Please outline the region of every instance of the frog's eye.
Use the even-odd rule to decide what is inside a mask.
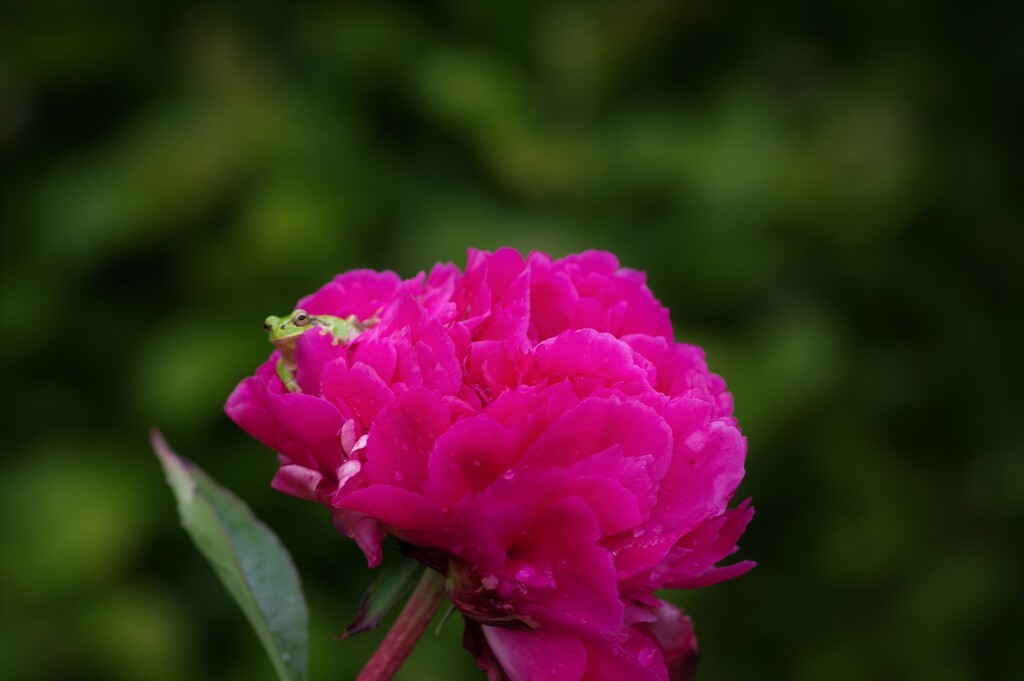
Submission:
[[[305,311],[301,311],[301,310],[296,312],[293,318],[293,323],[297,326],[304,326],[310,323],[310,317]]]

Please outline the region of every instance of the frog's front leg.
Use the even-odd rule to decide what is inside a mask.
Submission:
[[[283,357],[279,359],[276,365],[277,374],[284,385],[288,392],[301,392],[301,389],[296,380],[293,372],[288,366]]]

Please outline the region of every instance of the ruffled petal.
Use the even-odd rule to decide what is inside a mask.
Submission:
[[[530,631],[515,630],[483,625],[483,635],[495,658],[499,663],[510,681],[572,681],[581,679],[586,666],[586,654],[582,643],[578,637],[570,633],[546,628]]]

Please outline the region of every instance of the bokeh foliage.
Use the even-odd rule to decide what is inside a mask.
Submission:
[[[836,3],[591,2],[495,3],[4,3],[0,9],[0,150],[3,154],[0,353],[4,381],[0,502],[0,679],[259,679],[273,676],[253,633],[181,529],[145,433],[158,424],[175,447],[245,499],[294,552],[311,603],[313,679],[353,677],[380,635],[336,643],[371,578],[355,546],[335,533],[323,509],[270,491],[275,458],[229,423],[220,408],[229,391],[269,353],[259,325],[340,271],[366,266],[411,275],[440,259],[462,264],[466,246],[540,248],[559,255],[588,248],[613,249],[627,266],[648,271],[651,288],[672,310],[679,338],[705,346],[713,369],[728,378],[750,449],[744,495],[753,495],[759,512],[740,549],[761,566],[735,583],[676,595],[698,622],[704,679],[999,679],[1024,677],[1021,520],[1024,515],[1024,261],[1020,90],[1024,59],[1021,3],[846,2]],[[459,643],[458,617],[418,647],[403,679],[479,678]]]

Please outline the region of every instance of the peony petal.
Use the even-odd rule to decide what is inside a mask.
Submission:
[[[401,396],[395,403],[379,412],[371,425],[366,448],[366,464],[364,468],[366,480],[372,484],[395,484],[407,489],[420,490],[427,476],[427,462],[435,441],[450,425],[450,411],[439,398],[425,389],[415,389]]]
[[[359,513],[337,508],[331,508],[332,519],[335,526],[338,530],[355,541],[366,557],[368,566],[371,569],[379,565],[382,559],[382,549],[381,545],[386,533],[379,522],[375,519]]]
[[[586,666],[586,656],[582,642],[576,635],[548,627],[543,627],[534,631],[513,630],[490,626],[482,626],[483,635],[493,654],[511,681],[573,681],[581,678]]]
[[[514,433],[489,419],[476,417],[465,419],[455,424],[439,438],[430,457],[429,468],[430,480],[425,486],[426,495],[444,506],[450,506],[467,494],[476,494],[482,491],[501,474],[507,471],[519,454]]]
[[[714,564],[732,554],[736,549],[737,541],[754,515],[754,511],[748,498],[736,508],[706,522],[689,534],[683,537],[666,557],[666,567],[662,570],[663,582],[668,588],[696,588],[710,585],[736,577],[755,567],[755,563],[747,561],[724,567],[714,567]]]
[[[364,269],[347,272],[338,276],[314,294],[303,298],[296,305],[296,309],[304,309],[313,314],[323,314],[344,317],[354,314],[361,319],[367,319],[374,316],[379,309],[392,299],[401,282],[397,274],[390,271],[380,272]]]
[[[568,410],[540,435],[524,454],[522,466],[533,468],[568,466],[589,456],[619,445],[624,456],[650,456],[666,468],[671,455],[672,433],[667,423],[653,409],[637,402],[614,397],[602,398],[590,397]]]
[[[498,249],[494,252],[485,256],[487,271],[487,281],[493,295],[497,298],[503,297],[515,284],[525,270],[525,262],[520,253],[514,249],[505,247]]]
[[[418,345],[421,344],[431,350],[433,358],[437,365],[438,377],[433,380],[437,388],[447,394],[457,394],[461,387],[463,374],[462,369],[462,364],[457,354],[456,346],[449,332],[436,320],[430,320],[420,329]]]
[[[326,364],[322,372],[323,397],[338,405],[341,411],[352,414],[367,429],[381,411],[395,402],[395,397],[388,385],[382,380],[374,370],[365,364],[357,363],[348,369],[343,359]]]
[[[311,328],[300,336],[296,344],[295,353],[296,368],[295,377],[303,393],[308,395],[317,396],[321,395],[321,371],[325,364],[340,361],[345,362],[347,354],[347,345],[339,343],[335,343],[332,335],[323,329]]]
[[[390,529],[396,536],[418,545],[438,546],[442,548],[446,546],[445,532],[446,520],[439,508],[420,495],[393,485],[372,485],[353,492],[337,502],[340,508],[374,518]]]
[[[464,626],[463,647],[472,654],[478,666],[486,673],[488,681],[508,681],[509,677],[505,673],[484,636],[481,625],[464,616]]]
[[[392,336],[405,330],[418,330],[426,315],[426,311],[414,297],[408,294],[403,294],[396,297],[383,311],[380,323],[375,327],[378,337]]]
[[[579,296],[569,276],[563,272],[552,272],[549,265],[538,273],[539,263],[531,255],[532,275],[530,298],[531,320],[536,330],[537,340],[541,341],[556,335],[568,328],[579,302]]]
[[[510,388],[514,388],[519,385],[527,365],[525,356],[513,344],[502,341],[484,340],[471,343],[467,360],[467,379],[472,385],[477,386],[493,397],[498,396]]]
[[[661,648],[671,681],[689,681],[693,678],[699,658],[699,650],[692,621],[682,610],[667,602],[662,601],[660,607],[652,609],[657,619],[653,623],[636,627],[655,637]]]
[[[693,431],[687,425],[694,414],[695,401],[690,400],[674,401],[666,416],[676,435],[672,466],[661,483],[658,505],[653,514],[655,521],[678,528],[680,533],[688,531],[704,518],[724,512],[729,501],[743,477],[746,451],[746,440],[736,427],[725,421],[712,421],[704,429]],[[698,413],[703,412],[705,407],[697,406]]]
[[[517,611],[542,621],[557,622],[586,632],[615,633],[622,629],[624,609],[619,597],[612,554],[596,543],[600,536],[600,529],[592,511],[579,497],[568,497],[537,516],[536,521],[508,552],[510,557],[551,571],[555,582],[554,589],[537,589],[522,596],[529,599],[517,603]]]
[[[270,412],[280,425],[286,441],[279,450],[296,463],[302,463],[303,457],[309,456],[310,467],[328,474],[334,471],[344,458],[338,436],[344,421],[342,416],[334,406],[316,397],[300,393],[285,393],[278,395],[271,395],[269,400]]]
[[[283,466],[278,470],[271,484],[274,489],[293,496],[309,500],[317,500],[316,491],[323,478],[320,473],[298,465],[291,464]]]
[[[529,327],[530,313],[530,273],[527,269],[516,278],[492,305],[489,318],[477,329],[477,338],[484,340],[496,340],[508,342],[520,349],[528,347],[527,331]]]
[[[230,395],[225,405],[225,412],[228,417],[254,438],[266,446],[276,450],[281,440],[279,427],[269,413],[265,383],[268,379],[266,367],[276,363],[276,359],[273,357],[258,370],[257,375],[242,380]],[[271,374],[275,371],[270,367]]]
[[[556,376],[590,376],[602,379],[610,383],[618,381],[642,381],[647,377],[644,369],[635,362],[633,350],[625,343],[606,333],[600,333],[590,328],[573,331],[567,331],[540,344],[535,350],[537,370],[546,374]]]
[[[626,629],[621,639],[614,640],[589,638],[583,640],[587,658],[587,667],[581,681],[669,681],[662,652],[656,641],[634,629]]]
[[[351,365],[361,363],[372,368],[384,384],[390,384],[394,376],[397,361],[395,345],[392,339],[370,336],[364,340],[362,339],[351,349]]]

